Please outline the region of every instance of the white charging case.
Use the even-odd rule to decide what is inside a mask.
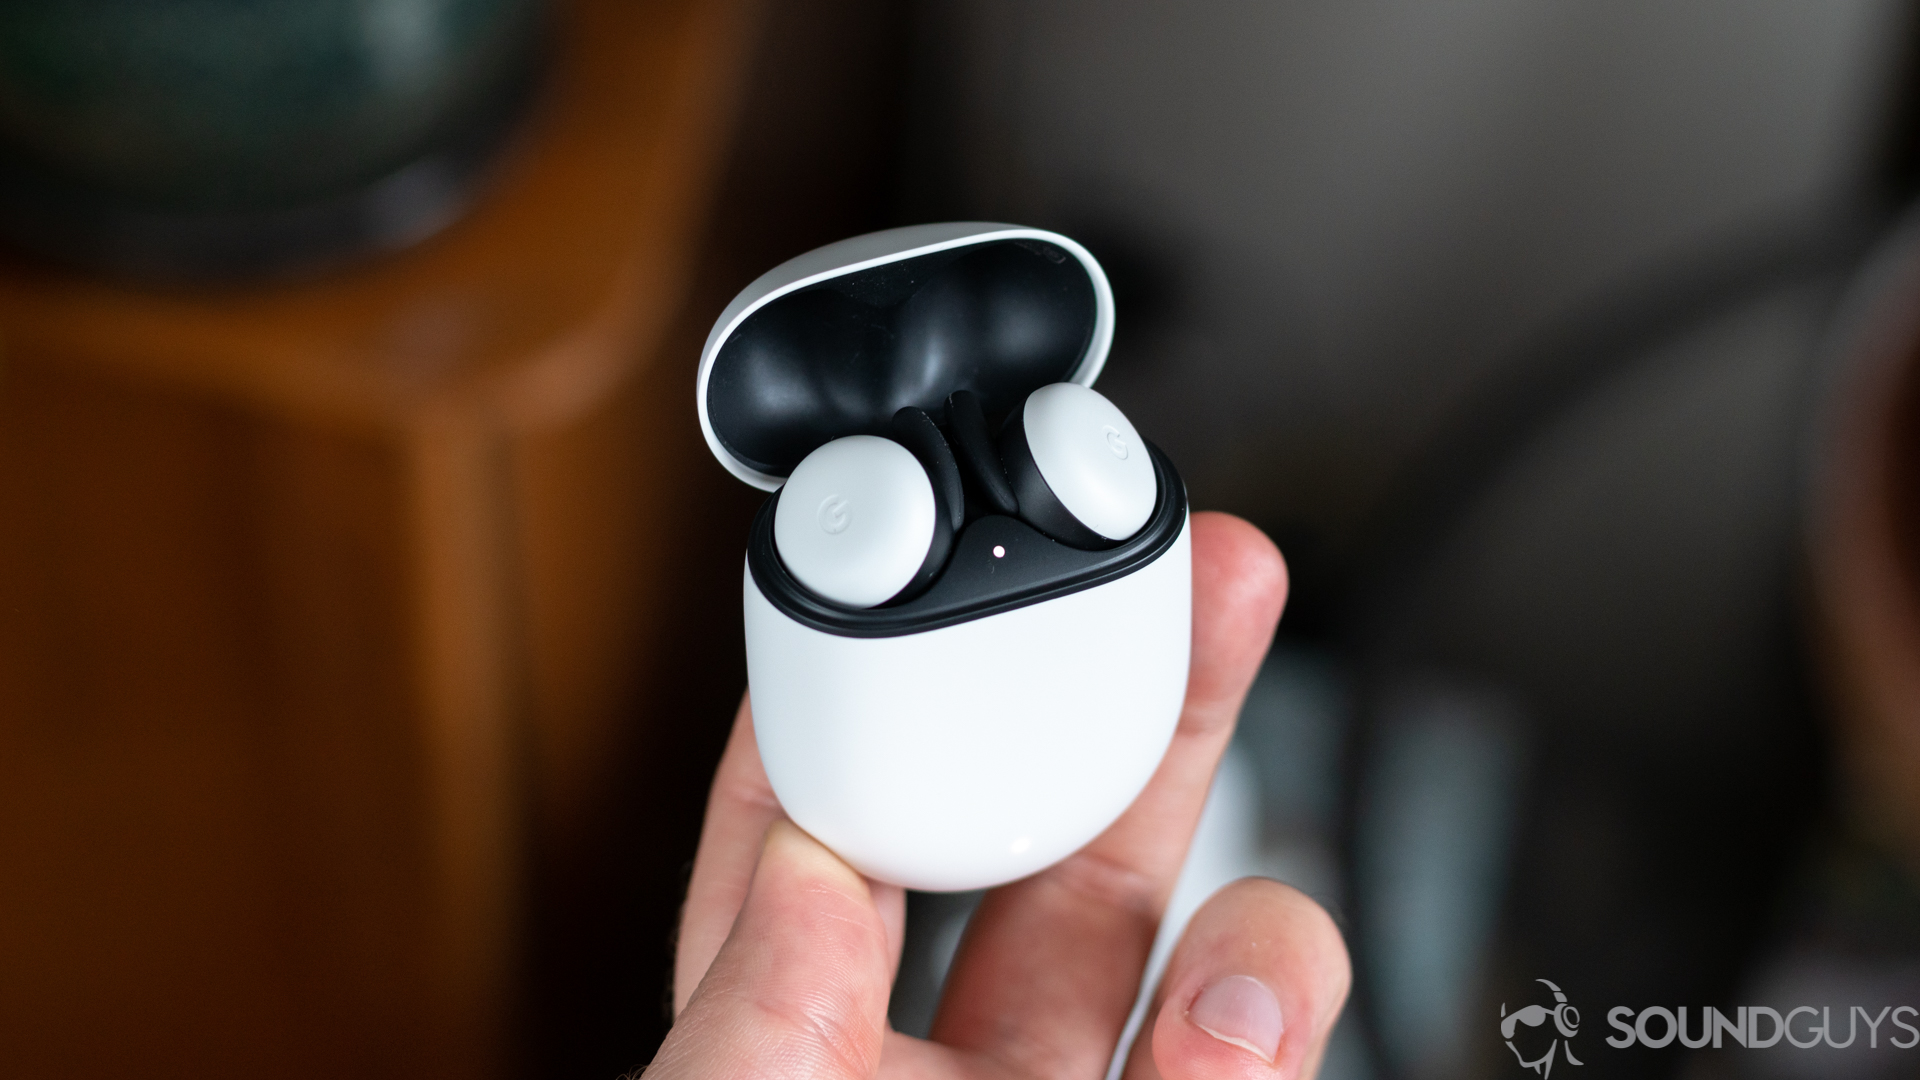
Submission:
[[[1159,481],[1158,503],[1145,528],[1121,544],[1093,552],[1061,545],[1017,519],[990,514],[970,519],[956,537],[947,567],[929,589],[908,601],[861,610],[838,607],[802,589],[781,564],[772,539],[773,510],[783,478],[813,449],[841,435],[886,433],[894,412],[912,404],[941,419],[948,393],[969,389],[996,426],[1039,387],[1064,380],[1090,386],[1105,363],[1115,319],[1105,272],[1082,246],[1053,232],[998,224],[946,223],[885,231],[829,245],[781,264],[746,288],[721,315],[703,348],[696,390],[702,430],[718,461],[746,483],[774,492],[751,529],[744,587],[746,646],[756,739],[769,781],[790,818],[867,876],[931,892],[985,888],[1029,875],[1076,851],[1109,826],[1141,792],[1169,745],[1184,698],[1190,651],[1191,565],[1185,488],[1170,462],[1149,444]]]

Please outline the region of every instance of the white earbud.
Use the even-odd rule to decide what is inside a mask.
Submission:
[[[896,596],[919,576],[935,546],[940,523],[933,484],[921,462],[901,444],[878,436],[857,435],[838,438],[815,449],[794,469],[780,493],[774,520],[775,547],[789,572],[805,587],[835,603],[858,608],[874,607]]]
[[[1078,384],[1056,383],[1035,390],[1001,436],[1001,454],[1017,495],[1021,515],[1042,530],[1066,542],[1095,547],[1124,540],[1137,533],[1151,517],[1159,494],[1154,465],[1135,428],[1119,409],[1098,392]]]

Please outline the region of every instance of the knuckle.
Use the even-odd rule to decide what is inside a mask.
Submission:
[[[1078,900],[1135,918],[1150,929],[1158,920],[1164,900],[1164,882],[1134,866],[1098,853],[1082,852],[1057,865],[1049,874],[1054,884]]]

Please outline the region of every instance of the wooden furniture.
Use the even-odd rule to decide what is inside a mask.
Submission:
[[[1810,583],[1842,779],[1842,799],[1849,824],[1920,877],[1920,508],[1920,244],[1910,217],[1860,276],[1850,323],[1835,340],[1844,343],[1818,441],[1810,543]]]
[[[683,341],[667,337],[688,289],[753,21],[749,0],[582,0],[561,10],[555,70],[522,135],[466,219],[412,251],[298,283],[167,295],[25,264],[0,266],[0,1071],[10,1076],[479,1077],[504,1069],[529,830],[564,838],[600,796],[631,698],[634,660],[674,633],[658,617],[686,543],[669,535],[705,448],[681,445]]]

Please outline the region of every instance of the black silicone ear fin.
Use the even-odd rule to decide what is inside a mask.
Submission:
[[[1018,505],[1014,490],[993,447],[979,399],[972,392],[961,390],[949,395],[946,408],[948,424],[962,464],[984,502],[993,512],[1011,516],[1018,514]]]
[[[1017,411],[1002,430],[998,441],[999,457],[1004,464],[1010,482],[1017,494],[1021,519],[1057,540],[1075,547],[1092,550],[1111,546],[1115,542],[1096,533],[1072,514],[1059,499],[1043,475],[1033,457],[1021,415]]]
[[[952,450],[936,424],[928,413],[916,407],[909,406],[899,409],[891,419],[889,435],[917,457],[933,481],[941,505],[939,510],[947,516],[950,529],[958,531],[965,523],[965,493],[959,468]]]

